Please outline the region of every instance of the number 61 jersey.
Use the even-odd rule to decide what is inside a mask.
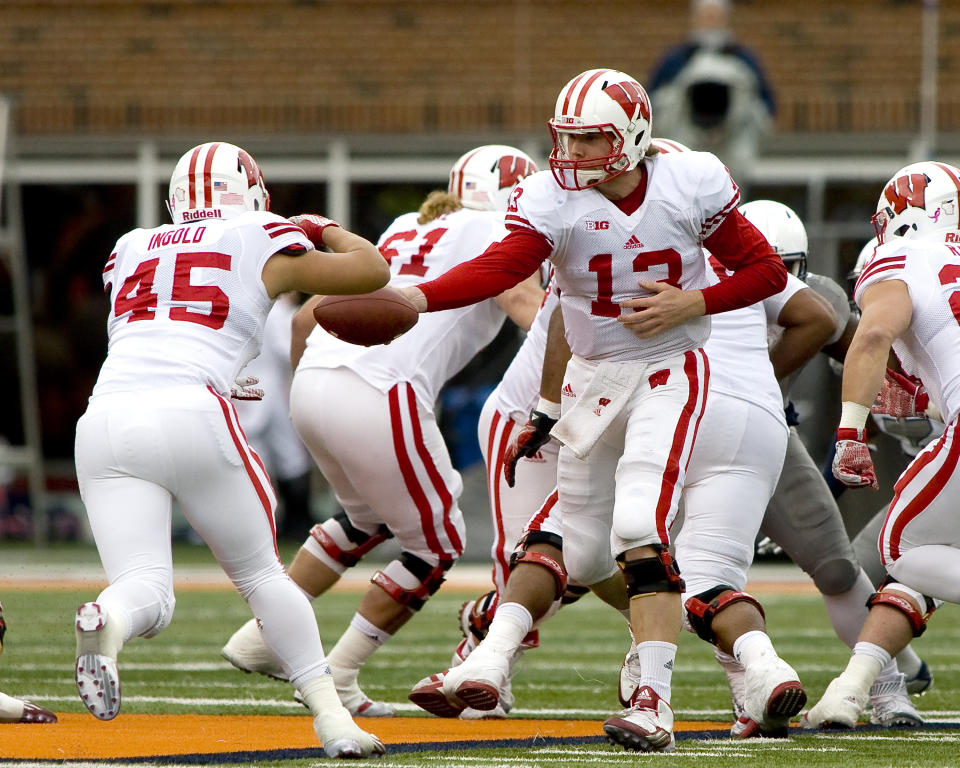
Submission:
[[[907,285],[912,305],[912,316],[908,330],[893,343],[893,348],[906,372],[921,379],[933,401],[939,408],[945,424],[952,424],[960,412],[960,246],[946,244],[942,240],[901,238],[896,237],[876,248],[873,256],[864,267],[854,289],[854,298],[859,306],[864,290],[869,286],[882,281],[897,280]]]
[[[574,353],[586,359],[616,361],[662,359],[703,345],[709,336],[710,318],[699,317],[650,339],[641,339],[615,319],[622,313],[619,302],[647,294],[637,283],[663,281],[683,289],[702,289],[708,286],[701,244],[738,205],[739,191],[722,163],[712,154],[700,152],[668,152],[644,159],[648,179],[642,205],[629,215],[595,189],[572,192],[561,189],[550,172],[540,172],[523,180],[515,193],[505,220],[509,229],[532,229],[547,238],[553,248],[549,258],[555,266],[567,338]]]
[[[94,397],[102,394],[195,384],[208,386],[225,395],[244,364],[259,354],[266,315],[273,304],[260,277],[265,263],[274,253],[294,245],[311,251],[313,247],[303,231],[282,217],[266,212],[247,212],[228,219],[203,219],[195,222],[130,231],[118,241],[103,270],[103,281],[110,294],[111,310],[108,320],[108,354],[93,392]]]

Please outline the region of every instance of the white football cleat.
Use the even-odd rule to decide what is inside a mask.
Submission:
[[[626,708],[631,706],[631,701],[635,693],[640,686],[641,672],[636,644],[632,641],[621,667],[618,683],[618,698],[622,706]]]
[[[252,618],[236,631],[221,650],[221,655],[235,667],[247,673],[256,672],[284,682],[289,680],[280,663],[265,644],[255,618]]]
[[[459,715],[460,719],[468,720],[489,719],[505,719],[513,707],[515,701],[511,686],[509,678],[500,691],[499,702],[492,710],[480,710],[469,707],[465,708]]]
[[[462,701],[469,707],[483,711],[491,711],[499,705],[501,692],[506,686],[510,678],[512,654],[506,656],[480,643],[461,664],[447,671],[443,681],[443,690],[446,695]]]
[[[831,681],[820,700],[801,719],[802,726],[806,729],[833,728],[853,728],[857,723],[869,700],[869,693],[858,686],[851,684],[842,675]]]
[[[450,670],[446,670],[422,679],[413,687],[408,695],[409,700],[426,711],[438,717],[451,718],[457,718],[466,708],[466,704],[458,699],[455,695],[448,695],[444,690],[444,679]]]
[[[361,729],[354,723],[346,709],[342,707],[336,710],[319,714],[314,717],[314,730],[329,758],[361,758],[384,755],[386,751],[384,745],[376,736]]]
[[[330,666],[338,697],[353,717],[393,717],[396,713],[395,709],[387,703],[374,701],[363,692],[358,683],[359,669],[350,669],[338,666],[331,662]]]
[[[881,682],[875,681],[869,690],[870,723],[889,728],[917,728],[922,726],[924,722],[920,714],[911,702],[907,689],[904,674],[898,674],[894,678]]]
[[[653,751],[670,752],[675,751],[675,740],[673,732],[674,715],[671,706],[647,685],[636,690],[633,699],[633,705],[616,716],[611,717],[604,722],[603,729],[611,743],[618,744],[628,750],[649,752]]]
[[[734,727],[742,726],[735,735],[739,738],[761,735],[784,736],[790,719],[801,711],[807,697],[795,671],[790,665],[774,654],[766,654],[745,669],[744,684],[744,710]],[[751,727],[750,721],[757,727]]]
[[[119,712],[121,704],[121,689],[116,656],[120,644],[107,627],[109,621],[106,613],[96,602],[88,602],[78,607],[75,624],[76,646],[75,681],[80,699],[92,714],[103,721],[115,718]]]

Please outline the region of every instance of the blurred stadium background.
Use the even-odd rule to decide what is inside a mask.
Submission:
[[[417,207],[425,191],[445,185],[450,164],[465,150],[480,143],[515,143],[544,165],[550,141],[546,126],[558,91],[573,74],[597,66],[617,67],[644,82],[658,56],[686,35],[689,8],[684,0],[473,0],[468,3],[431,0],[83,0],[4,0],[0,5],[0,119],[3,197],[0,212],[0,399],[0,540],[45,541],[85,537],[72,460],[74,429],[105,353],[106,300],[101,289],[100,270],[116,238],[135,226],[152,227],[166,220],[164,202],[170,170],[181,153],[198,142],[221,138],[251,149],[263,167],[277,213],[323,212],[373,240],[397,214]],[[779,102],[775,127],[741,182],[751,198],[773,198],[792,206],[805,221],[810,238],[810,269],[843,282],[871,232],[870,220],[882,183],[904,163],[933,156],[956,164],[960,154],[960,50],[948,44],[960,30],[960,3],[912,0],[734,0],[732,22],[736,36],[760,57]],[[442,408],[444,428],[467,485],[463,506],[472,531],[467,557],[486,558],[490,533],[474,429],[478,408],[515,350],[519,334],[509,329],[445,390]],[[824,455],[839,408],[838,380],[822,360],[804,372],[797,401],[803,435],[816,458]],[[852,531],[883,501],[882,495],[847,494],[840,500]],[[883,443],[878,465],[887,491],[902,464],[896,445]],[[330,512],[318,477],[314,501],[318,517]]]

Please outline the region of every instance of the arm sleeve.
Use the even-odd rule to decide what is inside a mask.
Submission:
[[[787,272],[783,263],[757,228],[736,210],[732,210],[722,222],[704,241],[704,245],[719,262],[735,272],[729,278],[716,285],[703,289],[707,315],[741,308],[762,300],[784,289],[787,282]]]
[[[453,268],[437,278],[417,285],[426,298],[428,311],[436,311],[465,306],[493,297],[516,285],[536,271],[552,249],[546,238],[541,234],[528,230],[516,230],[509,233],[502,241],[493,243],[480,255]]]

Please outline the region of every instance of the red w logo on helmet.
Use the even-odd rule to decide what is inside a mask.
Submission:
[[[500,157],[498,162],[499,176],[499,189],[503,189],[511,187],[524,178],[537,170],[536,166],[526,158],[505,155]]]
[[[243,171],[246,175],[248,188],[257,185],[261,177],[261,173],[257,164],[249,153],[241,148],[238,153],[238,171]]]
[[[637,106],[639,106],[639,113],[645,120],[650,121],[651,111],[649,97],[643,88],[633,80],[627,80],[622,82],[610,84],[603,91],[620,105],[629,119],[634,120],[637,115]]]
[[[929,178],[923,173],[913,173],[908,175],[900,176],[888,184],[884,191],[884,195],[890,206],[896,214],[900,214],[909,206],[925,208],[925,191]]]

